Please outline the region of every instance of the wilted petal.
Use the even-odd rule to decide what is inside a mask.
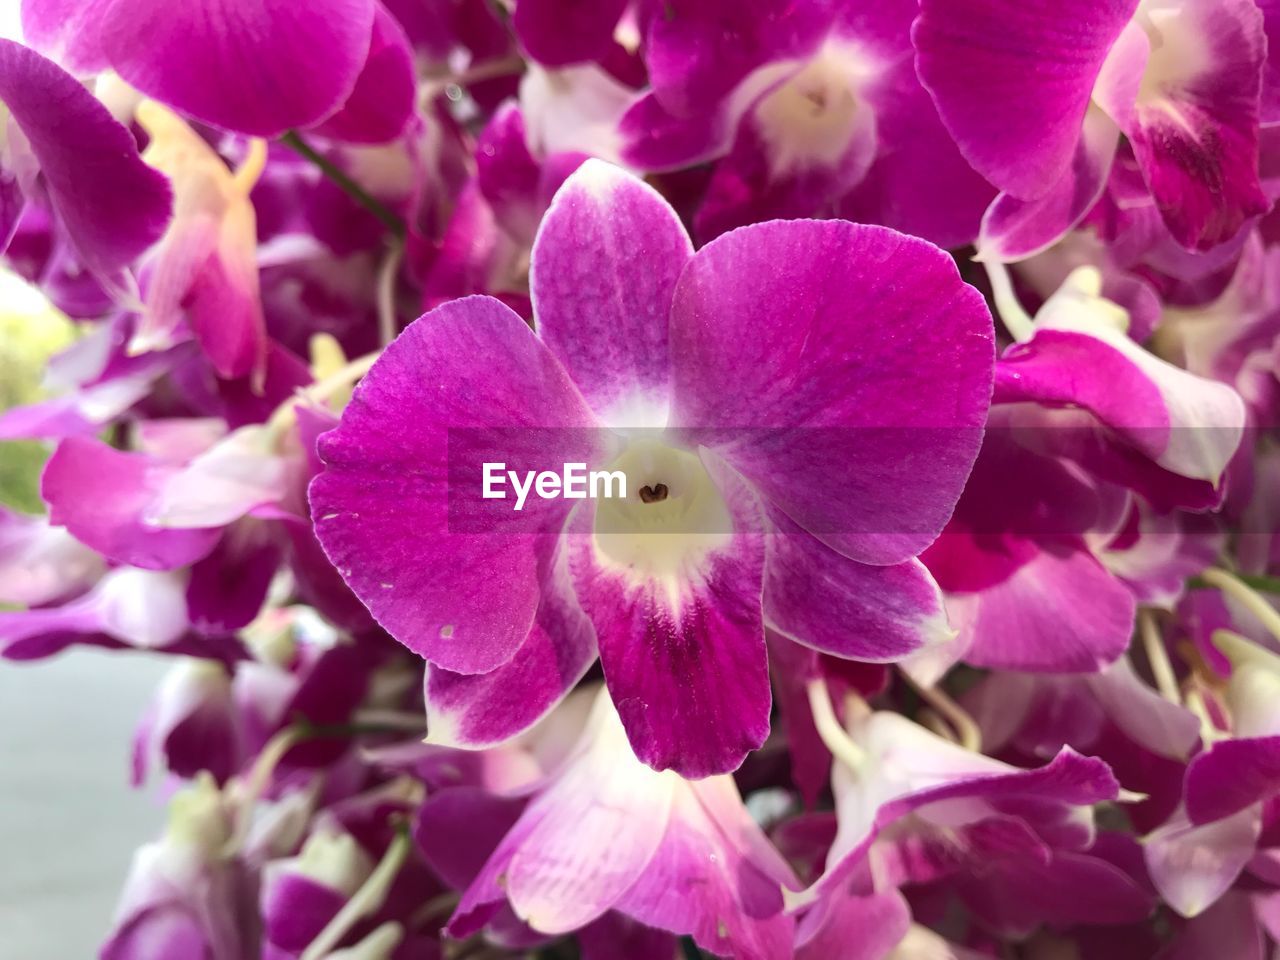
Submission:
[[[184,318],[218,373],[228,379],[265,374],[268,347],[259,289],[255,211],[249,196],[265,161],[265,146],[252,147],[243,167],[233,175],[219,155],[182,119],[157,103],[149,102],[140,105],[136,116],[151,138],[144,156],[148,163],[169,175],[175,185],[175,214],[145,278],[145,310],[131,347],[137,351],[169,346]]]

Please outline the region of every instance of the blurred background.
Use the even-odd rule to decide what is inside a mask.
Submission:
[[[165,811],[155,789],[133,791],[128,784],[128,751],[133,730],[166,667],[161,658],[86,650],[82,647],[31,665],[0,662],[0,881],[0,956],[8,960],[90,960],[105,936],[134,848],[162,832]],[[7,458],[9,444],[0,444],[0,460]]]
[[[130,736],[165,668],[164,661],[142,655],[115,655],[80,648],[31,666],[0,661],[0,878],[0,958],[20,960],[89,960],[105,935],[135,847],[160,833],[163,826],[163,804],[155,788],[136,792],[128,784]],[[42,297],[8,275],[0,276],[0,409],[36,396],[45,358],[75,336],[72,327],[49,310]],[[0,503],[21,510],[39,510],[38,478],[45,454],[39,444],[0,443]],[[19,0],[0,0],[0,36],[19,38]]]

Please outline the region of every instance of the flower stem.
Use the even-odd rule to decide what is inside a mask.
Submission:
[[[314,165],[347,195],[378,220],[397,237],[403,237],[406,232],[405,224],[397,215],[373,197],[344,171],[305,141],[297,131],[289,131],[280,138],[281,142]]]
[[[395,282],[404,251],[404,242],[397,238],[390,245],[379,268],[377,282],[377,308],[380,337],[380,342],[384,347],[394,340],[398,332],[398,323],[395,306]]]
[[[825,682],[820,679],[815,679],[808,684],[807,690],[809,702],[815,725],[821,738],[833,756],[855,771],[861,770],[866,764],[866,755],[862,748],[850,738],[848,734],[841,726],[835,714]]]
[[[223,855],[229,858],[239,853],[247,839],[252,825],[254,808],[270,781],[275,768],[292,747],[304,737],[304,728],[296,725],[286,728],[275,735],[261,751],[238,797],[234,829],[223,850]]]
[[[948,723],[956,735],[956,742],[967,750],[977,753],[981,752],[982,742],[981,731],[977,723],[969,713],[939,687],[927,687],[919,683],[906,672],[901,670],[901,674],[914,691]]]
[[[1139,628],[1145,652],[1158,690],[1165,699],[1177,705],[1182,705],[1182,700],[1176,676],[1168,656],[1168,652],[1155,620],[1154,614],[1148,609],[1139,610]]]
[[[390,888],[409,853],[410,837],[407,828],[401,827],[387,849],[383,857],[365,882],[312,941],[301,955],[300,960],[318,960],[329,955],[360,920],[376,912],[382,905]]]
[[[1210,568],[1202,573],[1200,577],[1208,586],[1219,590],[1240,603],[1253,614],[1274,637],[1280,640],[1280,612],[1258,592],[1242,580],[1239,576],[1217,568]]]
[[[997,313],[1011,336],[1018,342],[1025,342],[1031,339],[1035,331],[1033,320],[1018,300],[1005,264],[994,261],[982,261],[988,275],[992,288],[994,305]]]

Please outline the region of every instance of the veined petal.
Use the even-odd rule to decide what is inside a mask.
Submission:
[[[973,167],[999,188],[1020,199],[1034,199],[1047,193],[1070,169],[1095,84],[1108,53],[1137,8],[1139,0],[1069,0],[1051,5],[1027,4],[1009,0],[922,0],[920,15],[913,28],[919,76],[934,98],[943,122]]]
[[[790,956],[795,921],[783,911],[783,890],[799,886],[790,869],[747,813],[732,778],[716,777],[692,783],[680,784],[674,795],[670,816],[662,842],[641,878],[618,900],[617,909],[647,924],[692,937],[699,946],[716,954],[739,957],[780,958]]]
[[[176,4],[163,0],[97,1],[101,8],[97,22],[102,50],[113,68],[133,87],[187,115],[225,129],[260,137],[275,137],[291,129],[308,126],[331,114],[352,92],[369,52],[375,0],[316,0],[301,6],[292,0],[262,0],[248,5],[235,0],[196,0]]]
[[[952,636],[943,607],[940,589],[919,559],[892,566],[869,566],[839,555],[776,511],[773,516],[776,529],[769,537],[765,574],[764,608],[768,626],[791,639],[833,656],[876,662],[892,662],[924,646],[942,642]]]
[[[625,735],[607,695],[601,693],[589,725],[589,750],[544,794],[537,799],[512,833],[518,838],[507,872],[507,892],[515,912],[538,932],[564,934],[596,918],[612,907],[644,872],[659,849],[675,797],[683,791],[680,779],[670,772],[655,772],[638,761],[628,748]]]
[[[1140,8],[1137,19],[1150,39],[1151,51],[1132,116],[1120,121],[1164,221],[1179,243],[1190,249],[1208,249],[1232,238],[1248,218],[1264,213],[1271,207],[1259,182],[1258,168],[1261,71],[1267,48],[1261,12],[1252,0],[1153,0]]]
[[[578,682],[598,657],[594,627],[579,608],[561,558],[553,562],[553,569],[544,582],[537,614],[527,637],[509,661],[489,673],[473,675],[457,674],[429,665],[424,686],[429,742],[472,749],[495,746],[526,730],[549,713]]]
[[[74,246],[90,269],[110,278],[133,261],[163,233],[172,205],[172,195],[164,177],[141,162],[134,138],[83,85],[57,65],[18,43],[0,38],[0,98],[39,165],[49,197]],[[3,145],[6,138],[0,135],[0,167],[7,166]]]
[[[742,479],[707,455],[698,483],[704,485],[690,509],[698,511],[700,521],[690,530],[629,531],[608,500],[583,506],[570,521],[569,567],[580,602],[596,628],[606,682],[637,757],[657,770],[671,769],[690,779],[736,770],[748,752],[759,747],[767,736],[771,700],[761,603],[765,547],[760,504]],[[643,503],[629,490],[633,502],[621,508],[658,513],[665,503]]]
[[[622,426],[664,426],[666,421],[671,363],[668,351],[669,314],[677,279],[692,255],[691,243],[674,210],[657,192],[621,169],[590,159],[565,181],[544,217],[531,255],[530,286],[539,335],[577,383],[592,408],[606,424]]]
[[[312,482],[310,496],[318,539],[349,585],[389,633],[440,668],[463,673],[485,673],[510,660],[528,635],[539,605],[540,575],[567,512],[566,501],[530,497],[519,512],[511,500],[482,499],[482,462],[502,462],[519,473],[573,462],[598,463],[600,437],[587,406],[563,368],[516,314],[495,299],[474,296],[443,305],[415,322],[387,349],[357,388],[337,430],[323,436],[319,449],[327,470]],[[483,372],[472,364],[477,356],[487,359]]]
[[[891,565],[912,558],[937,536],[954,506],[977,453],[990,396],[992,333],[990,315],[977,291],[961,282],[951,258],[930,244],[881,228],[839,222],[777,221],[734,230],[700,249],[677,285],[672,317],[673,403],[672,426],[718,450],[773,505],[838,552],[862,562]]]
[[[1108,572],[1078,539],[1065,537],[1041,541],[1022,541],[1026,554],[1005,577],[971,592],[962,588],[949,593],[946,605],[953,627],[960,633],[960,658],[972,665],[996,669],[1044,672],[1094,672],[1115,661],[1127,649],[1134,625],[1135,602],[1130,590]],[[926,554],[926,563],[936,571],[951,570],[962,556],[972,566],[988,553],[1000,554],[1010,546],[1003,538],[944,533]],[[939,573],[940,581],[947,588],[947,573]]]
[[[837,955],[844,960],[881,960],[892,955],[911,927],[911,913],[909,905],[896,889],[868,896],[837,894],[823,899],[804,916],[797,931],[796,960],[826,960]]]
[[[50,522],[66,527],[75,538],[115,561],[146,569],[167,570],[185,566],[210,553],[222,532],[216,527],[201,529],[166,529],[148,524],[145,517],[162,482],[176,470],[145,455],[121,452],[93,438],[73,437],[62,441],[46,465],[41,484],[42,496],[50,507]]]

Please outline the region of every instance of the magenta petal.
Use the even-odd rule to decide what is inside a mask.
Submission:
[[[1218,743],[1194,758],[1188,768],[1185,783],[1185,797],[1188,817],[1193,824],[1205,824],[1231,815],[1252,805],[1280,794],[1280,736],[1226,740]]]
[[[812,648],[843,658],[876,662],[895,662],[929,642],[940,642],[950,636],[939,587],[918,559],[893,566],[869,566],[839,555],[780,515],[775,517],[777,529],[769,538],[765,577],[764,608],[768,626],[787,637]]]
[[[1134,13],[1138,0],[1066,0],[1053,4],[1029,4],[1008,0],[924,0],[913,30],[919,76],[934,98],[943,122],[972,166],[1000,189],[1028,200],[1042,195],[1067,172],[1074,156],[1092,91],[1108,52]]]
[[[18,43],[0,39],[0,99],[11,113],[37,160],[51,201],[70,238],[88,268],[109,276],[131,263],[162,235],[171,212],[172,194],[164,177],[141,161],[134,138],[83,85],[57,65]]]
[[[112,560],[145,569],[166,570],[185,566],[211,553],[219,538],[221,529],[167,529],[145,524],[144,517],[156,496],[165,468],[148,456],[121,452],[93,438],[72,437],[63,441],[47,463],[42,479],[42,496],[49,505],[52,523],[65,526],[74,537]]]
[[[995,669],[1046,672],[1097,672],[1120,657],[1128,647],[1135,618],[1135,600],[1127,587],[1111,575],[1083,545],[1070,537],[1027,545],[1031,555],[1003,579],[974,593],[959,591],[948,595],[947,608],[953,626],[960,632],[964,660],[970,664]],[[930,551],[928,563],[938,563],[954,545],[945,533]],[[970,565],[993,547],[978,536],[967,559]]]
[[[798,0],[782,4],[771,0],[672,0],[652,16],[648,24],[645,58],[655,96],[666,109],[682,116],[712,108],[754,70],[770,62],[803,59],[815,50],[832,26],[831,8],[827,0]]]
[[[1124,125],[1143,176],[1167,225],[1179,243],[1188,248],[1205,250],[1233,238],[1247,219],[1265,213],[1272,204],[1264,194],[1258,176],[1260,71],[1268,51],[1260,12],[1252,0],[1189,0],[1178,5],[1178,16],[1151,29],[1171,31],[1153,52],[1148,72],[1158,77],[1140,93],[1132,122]],[[1188,48],[1197,49],[1200,61],[1190,65],[1183,59]]]
[[[669,311],[677,279],[692,254],[692,245],[675,211],[657,192],[623,170],[592,159],[571,175],[557,193],[542,222],[533,248],[530,281],[536,321],[541,337],[582,390],[593,410],[607,422],[629,425],[660,426],[665,423],[670,365],[668,354]]]
[[[1259,807],[1250,807],[1223,819],[1199,826],[1192,825],[1181,808],[1162,826],[1144,839],[1143,847],[1147,866],[1154,884],[1171,907],[1183,916],[1192,917],[1202,912],[1229,890],[1254,854],[1261,829],[1261,812]]]
[[[794,875],[749,815],[731,777],[717,777],[677,788],[662,843],[642,876],[619,900],[616,908],[646,924],[692,937],[701,948],[722,956],[772,958],[790,957],[795,921],[783,911],[782,889],[797,886]]]
[[[94,74],[108,67],[108,63],[100,45],[101,35],[99,20],[108,5],[97,0],[21,0],[21,17],[23,37],[27,44],[54,59],[78,75]]]
[[[164,0],[131,0],[105,5],[99,20],[102,47],[113,68],[135,88],[187,115],[222,128],[254,136],[275,137],[291,129],[309,126],[329,115],[351,95],[369,52],[375,0],[316,0],[302,5],[293,0],[257,0],[249,5],[238,0],[189,0],[180,4]]]
[[[516,5],[512,25],[522,45],[531,57],[546,66],[562,66],[601,59],[608,51],[613,40],[614,28],[627,5],[626,0],[591,0],[585,3],[580,0],[524,0]]]
[[[931,244],[884,229],[835,221],[777,221],[738,229],[708,244],[696,254],[678,283],[672,315],[673,425],[715,448],[771,502],[800,526],[846,556],[866,563],[893,564],[912,558],[937,536],[955,505],[978,450],[990,398],[993,324],[980,294],[961,281],[951,258]]]
[[[376,3],[372,37],[367,57],[354,89],[341,108],[315,129],[316,133],[348,142],[365,144],[382,143],[396,139],[402,134],[414,110],[417,84],[412,48],[403,28],[381,3]]]
[[[1067,168],[1042,194],[1032,199],[1021,199],[1007,191],[996,197],[982,219],[978,248],[982,256],[1003,261],[1013,261],[1032,256],[1055,243],[1084,218],[1105,190],[1119,140],[1119,131],[1113,120],[1099,109],[1090,108],[1084,119],[1081,134]]]
[[[536,617],[528,636],[508,662],[488,673],[473,675],[459,674],[428,666],[425,689],[428,735],[430,742],[474,748],[494,746],[528,729],[558,704],[596,660],[597,653],[594,628],[579,608],[569,584],[546,583]]]
[[[847,893],[837,893],[820,901],[802,920],[797,931],[796,960],[826,960],[838,956],[845,960],[880,960],[892,956],[894,949],[906,935],[911,925],[911,908],[898,891],[892,890],[870,896],[859,896]]]
[[[671,114],[652,92],[636,100],[619,121],[619,132],[623,141],[622,156],[628,164],[640,169],[654,171],[677,169],[711,159],[727,150],[733,141],[733,122],[737,119],[726,109],[718,109],[709,115],[697,114],[690,117]]]
[[[1120,925],[1137,923],[1147,919],[1153,908],[1150,895],[1121,869],[1098,857],[1068,852],[1057,852],[1049,864],[1028,860],[1005,866],[986,875],[978,874],[963,877],[958,883],[964,901],[986,924],[1007,936],[1025,938],[1045,922],[1066,927],[1078,924]]]
[[[771,698],[760,598],[765,548],[759,505],[745,484],[729,470],[711,469],[732,517],[732,532],[717,535],[722,542],[683,564],[678,575],[653,575],[603,555],[590,531],[594,511],[582,510],[571,522],[569,565],[579,599],[596,628],[605,680],[637,757],[657,770],[671,769],[689,779],[733,771],[768,735]],[[673,537],[677,534],[653,533],[636,536]]]
[[[539,602],[540,564],[549,559],[553,536],[562,524],[566,501],[530,498],[520,513],[510,500],[481,500],[480,461],[504,461],[512,469],[551,469],[548,464],[597,461],[592,416],[561,366],[516,314],[493,298],[473,297],[446,303],[409,326],[385,352],[357,388],[338,429],[322,437],[319,448],[328,468],[312,482],[310,496],[317,534],[332,562],[378,621],[399,640],[437,666],[463,673],[487,673],[509,660],[528,636]]]

